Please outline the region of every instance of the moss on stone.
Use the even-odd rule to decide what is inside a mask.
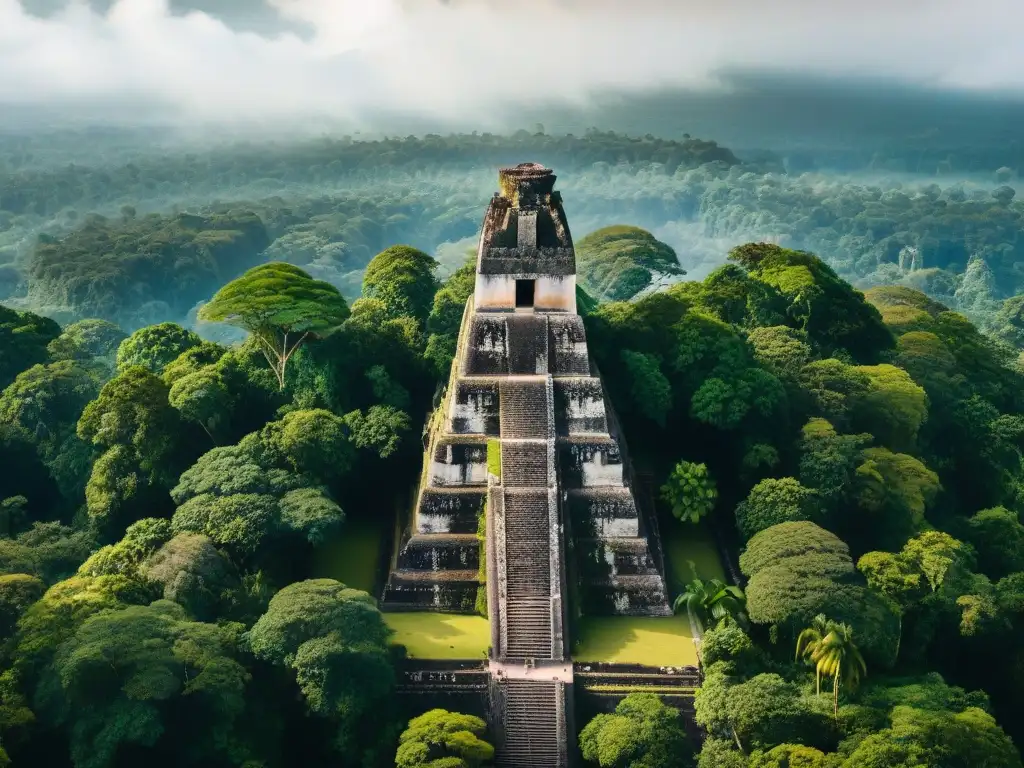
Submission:
[[[489,439],[487,443],[487,464],[488,472],[500,480],[501,476],[501,444],[499,439]]]
[[[384,613],[385,622],[395,632],[392,642],[406,647],[409,658],[424,659],[479,659],[486,656],[491,639],[488,621],[478,616],[427,612]]]
[[[697,666],[697,655],[688,618],[682,615],[667,617],[642,617],[620,616],[603,617],[587,616],[579,620],[579,641],[573,652],[573,658],[578,662],[637,663],[652,666]]]
[[[478,578],[480,585],[477,590],[474,608],[477,613],[484,618],[488,618],[487,587],[486,535],[487,527],[487,505],[485,500],[478,517],[477,537],[480,543],[479,548],[479,555]]]

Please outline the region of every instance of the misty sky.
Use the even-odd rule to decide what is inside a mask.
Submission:
[[[752,71],[883,78],[920,87],[1024,94],[1024,48],[1019,38],[1024,22],[1023,0],[707,0],[229,0],[0,0],[0,106],[42,106],[69,112],[89,110],[140,117],[149,113],[183,121],[285,122],[323,117],[360,121],[384,113],[467,121],[486,128],[498,111],[519,105],[583,105],[596,96],[676,87],[706,89],[727,87],[732,73]]]

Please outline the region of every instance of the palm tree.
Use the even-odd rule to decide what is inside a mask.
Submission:
[[[812,621],[810,626],[801,631],[797,639],[795,659],[803,657],[809,658],[815,653],[831,629],[832,623],[824,614],[818,614]],[[820,696],[821,678],[821,671],[819,667],[816,671],[816,695]]]
[[[829,677],[833,680],[834,714],[838,721],[838,698],[840,685],[850,690],[855,689],[866,674],[866,664],[859,650],[853,640],[853,631],[847,624],[833,622],[826,619],[824,615],[818,614],[810,627],[801,632],[797,642],[797,657],[803,656],[815,665],[816,671],[817,691],[820,696],[820,683],[823,676]]]
[[[674,600],[673,609],[677,613],[684,606],[689,614],[697,623],[701,632],[707,627],[713,626],[726,617],[734,619],[741,623],[746,622],[745,607],[746,599],[742,589],[737,586],[729,585],[718,579],[701,580],[695,575],[694,579],[686,585],[684,591]]]

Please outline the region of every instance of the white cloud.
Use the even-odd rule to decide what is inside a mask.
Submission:
[[[283,32],[273,37],[238,31],[203,11],[174,16],[164,0],[118,0],[103,14],[76,0],[46,19],[30,15],[18,0],[0,0],[0,104],[54,105],[67,110],[91,103],[131,104],[189,121],[311,120],[319,116],[358,119],[382,110],[440,118],[471,118],[482,126],[503,106],[550,102],[584,103],[595,94],[670,86],[714,88],[721,72],[747,70],[878,76],[930,86],[1024,91],[1024,49],[1015,38],[1024,22],[1024,4],[1017,0],[805,0],[692,2],[663,0],[267,0],[285,20],[300,22],[313,30],[307,38]]]

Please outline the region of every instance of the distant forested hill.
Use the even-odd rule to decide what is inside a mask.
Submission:
[[[738,162],[732,152],[712,142],[688,138],[680,141],[594,132],[584,137],[533,135],[524,131],[508,137],[493,134],[391,138],[375,141],[355,141],[350,137],[292,144],[248,145],[141,158],[131,162],[106,155],[93,165],[87,153],[82,162],[59,167],[39,167],[35,156],[13,150],[4,160],[5,172],[0,172],[0,210],[15,214],[32,213],[49,216],[69,206],[95,205],[129,196],[144,198],[188,189],[214,191],[255,183],[298,184],[325,184],[345,177],[367,177],[399,171],[411,174],[465,168],[492,167],[521,162],[525,152],[533,159],[566,172],[585,168],[597,162],[636,164],[659,163],[671,172],[717,161],[730,165]]]
[[[91,216],[82,227],[60,240],[41,240],[30,261],[30,300],[38,305],[60,307],[80,317],[98,318],[132,325],[133,314],[141,312],[158,319],[183,315],[198,301],[209,296],[209,284],[228,280],[255,263],[270,242],[263,222],[254,213],[238,212],[204,217],[185,213],[167,217],[154,214],[137,219],[128,215],[120,222]]]
[[[920,173],[893,173],[885,152],[855,175],[814,172],[815,157],[763,152],[740,157],[714,142],[686,137],[674,140],[590,130],[583,136],[548,136],[539,127],[534,133],[441,135],[370,140],[346,138],[199,148],[164,143],[147,154],[137,140],[120,156],[111,141],[97,141],[73,166],[66,163],[72,134],[0,140],[0,299],[65,320],[91,315],[114,319],[128,329],[159,320],[181,320],[223,280],[264,259],[286,260],[335,285],[348,297],[358,296],[363,270],[373,254],[400,242],[434,253],[451,245],[459,260],[477,232],[496,166],[530,159],[555,168],[577,242],[595,230],[620,225],[641,227],[677,254],[682,269],[699,278],[721,264],[725,251],[742,242],[763,240],[816,253],[859,288],[896,283],[921,290],[990,329],[1003,301],[1024,291],[1024,206],[1019,197],[1017,166],[984,167],[983,153]],[[178,215],[186,211],[206,223],[184,226]],[[922,139],[921,152],[934,150],[933,141]],[[266,234],[254,237],[256,216]],[[245,227],[211,222],[250,221]]]

